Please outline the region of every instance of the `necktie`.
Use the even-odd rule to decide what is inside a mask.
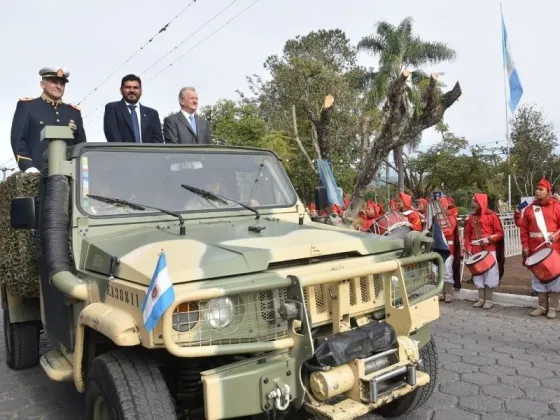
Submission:
[[[137,115],[135,111],[136,105],[128,105],[128,109],[129,108],[131,112],[131,116],[133,131],[136,143],[141,143],[140,134],[139,123]]]
[[[196,126],[195,118],[194,115],[191,114],[189,117],[190,123],[193,130],[195,134],[197,133]]]

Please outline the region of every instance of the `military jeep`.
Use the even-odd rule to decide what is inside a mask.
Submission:
[[[305,415],[333,419],[352,419],[372,411],[391,418],[418,408],[431,396],[438,375],[437,353],[429,325],[439,317],[438,295],[443,285],[443,260],[432,250],[433,240],[428,232],[409,232],[404,239],[377,236],[311,221],[274,151],[253,148],[162,144],[88,143],[66,147],[73,134],[68,127],[46,127],[41,140],[48,143],[45,166],[39,177],[39,195],[14,197],[10,209],[11,230],[26,235],[36,246],[37,278],[20,280],[39,283],[40,296],[19,296],[3,283],[2,290],[7,363],[14,370],[39,364],[52,381],[72,381],[79,392],[85,393],[86,419],[162,419],[293,418]],[[145,326],[143,306],[161,254],[166,256],[168,276],[173,285],[174,299],[150,331]],[[39,333],[49,337],[55,349],[39,354]]]

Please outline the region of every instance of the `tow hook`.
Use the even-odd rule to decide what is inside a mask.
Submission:
[[[286,410],[288,408],[290,401],[290,388],[288,384],[284,384],[282,392],[281,386],[277,384],[277,388],[269,392],[268,397],[270,400],[274,400],[274,404],[277,410],[282,411]],[[283,405],[281,401],[283,397],[285,401]]]

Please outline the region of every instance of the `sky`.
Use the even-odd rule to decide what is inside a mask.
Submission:
[[[199,108],[225,98],[237,98],[236,90],[248,92],[246,77],[253,74],[267,76],[262,64],[268,56],[281,53],[286,40],[320,29],[343,29],[354,45],[364,36],[374,32],[376,22],[386,20],[396,25],[407,16],[413,16],[415,32],[424,40],[445,42],[457,51],[457,59],[425,70],[444,73],[443,80],[449,89],[459,80],[464,94],[445,114],[446,121],[457,135],[463,136],[473,145],[505,145],[506,120],[501,31],[500,2],[493,0],[436,0],[412,1],[348,0],[344,2],[331,0],[195,0],[166,0],[158,3],[146,0],[101,0],[91,1],[60,0],[52,5],[24,0],[10,3],[0,16],[0,53],[6,77],[0,95],[0,170],[13,156],[9,140],[11,124],[18,97],[40,95],[38,70],[47,65],[61,66],[71,72],[64,99],[65,103],[80,103],[88,141],[105,141],[102,124],[104,103],[119,99],[120,78],[129,73],[139,74],[143,81],[143,104],[157,109],[162,117],[178,109],[177,94],[182,86],[195,85],[199,95]],[[520,105],[531,103],[542,109],[548,121],[560,128],[556,89],[552,83],[557,55],[549,53],[558,47],[552,35],[560,10],[560,3],[549,0],[509,0],[502,3],[512,53],[524,90]],[[127,62],[132,55],[190,3],[191,5],[151,42]],[[440,139],[433,130],[426,130],[421,149],[425,149]],[[360,63],[368,65],[376,64],[373,57],[360,53]],[[218,14],[209,24],[204,24]]]

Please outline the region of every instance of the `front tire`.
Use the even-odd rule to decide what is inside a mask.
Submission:
[[[4,299],[2,303],[3,315],[4,338],[5,344],[6,363],[11,370],[20,370],[36,366],[38,364],[40,355],[39,350],[41,324],[36,321],[31,321],[15,323],[11,323],[7,299]]]
[[[175,419],[177,418],[174,404],[166,384],[158,367],[152,360],[128,349],[109,352],[96,357],[92,362],[87,381],[86,398],[86,420],[104,420],[108,419],[123,420],[143,419],[150,420]]]
[[[436,386],[439,366],[438,361],[437,351],[433,337],[420,351],[420,357],[423,362],[420,370],[430,374],[430,382],[424,386],[418,388],[406,395],[390,403],[379,408],[377,412],[385,418],[389,418],[398,417],[413,411],[425,404],[431,396]]]

